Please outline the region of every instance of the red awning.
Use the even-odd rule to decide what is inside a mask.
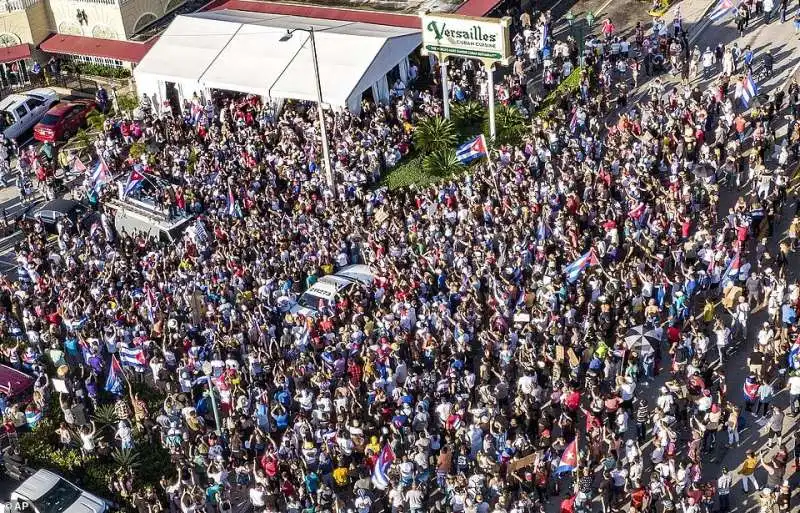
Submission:
[[[486,16],[498,6],[501,2],[501,0],[466,0],[456,11],[457,14],[467,16],[474,16],[481,17]]]
[[[109,58],[127,62],[138,63],[149,50],[156,38],[144,43],[116,40],[61,34],[53,34],[39,45],[40,49],[49,53]]]
[[[30,45],[26,43],[7,47],[0,47],[0,63],[7,63],[30,58],[31,54]]]
[[[357,22],[416,29],[421,28],[419,16],[357,9],[334,8],[321,6],[247,0],[218,0],[208,5],[205,10],[218,10],[227,9],[271,14],[284,15],[353,22]]]

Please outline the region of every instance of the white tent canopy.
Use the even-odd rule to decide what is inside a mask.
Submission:
[[[198,92],[212,88],[256,94],[275,99],[317,100],[309,33],[298,30],[287,41],[279,41],[289,30],[314,28],[322,90],[323,102],[335,106],[358,107],[363,92],[384,80],[387,73],[407,58],[422,41],[418,30],[355,22],[348,22],[230,10],[220,10],[179,16],[175,19],[134,71],[138,88],[144,92],[164,94],[164,82],[173,82],[181,88],[185,97],[191,96],[193,86]]]

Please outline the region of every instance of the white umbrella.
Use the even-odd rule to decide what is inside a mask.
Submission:
[[[643,324],[630,329],[625,336],[624,342],[626,347],[631,350],[636,351],[642,356],[652,354],[654,351],[653,345],[659,343],[659,337],[655,330],[651,329],[646,329]]]

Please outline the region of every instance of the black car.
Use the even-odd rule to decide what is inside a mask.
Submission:
[[[32,214],[32,218],[42,223],[47,231],[51,233],[57,233],[56,225],[59,219],[66,217],[75,225],[83,218],[85,213],[90,209],[79,201],[64,199],[54,199],[44,204],[37,211]]]

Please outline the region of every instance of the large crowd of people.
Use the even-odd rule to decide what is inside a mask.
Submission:
[[[4,361],[37,376],[33,403],[7,406],[5,430],[15,432],[49,418],[58,419],[54,445],[79,448],[85,461],[108,457],[110,446],[135,450],[156,442],[169,453],[160,488],[142,487],[133,467],[110,479],[108,495],[143,512],[424,512],[530,513],[557,503],[561,511],[726,512],[738,490],[758,489],[764,511],[790,511],[791,492],[785,480],[800,454],[783,433],[784,416],[800,412],[800,342],[796,336],[800,289],[788,264],[800,233],[800,218],[792,219],[786,237],[779,229],[793,197],[791,168],[800,145],[800,89],[797,85],[743,108],[738,49],[721,47],[707,71],[703,52],[691,49],[678,20],[620,38],[609,20],[585,51],[580,86],[537,115],[520,145],[495,147],[484,163],[433,186],[390,191],[379,180],[413,150],[413,125],[443,110],[436,78],[429,87],[403,84],[388,106],[365,102],[360,114],[326,110],[336,186],[329,188],[323,171],[314,104],[288,103],[279,111],[255,97],[227,94],[189,100],[178,113],[168,105],[148,105],[137,119],[109,117],[93,148],[97,160],[124,181],[134,169],[164,183],[153,200],[167,212],[193,218],[184,235],[170,245],[116,229],[104,202],[119,192],[89,165],[85,186],[92,209],[76,222],[61,218],[53,244],[43,226],[34,222],[18,247],[19,279],[0,278],[0,314]],[[498,84],[498,98],[534,112],[545,93],[580,64],[576,42],[541,39],[550,17],[522,15],[514,45],[520,63]],[[303,293],[323,278],[355,264],[369,265],[370,277],[305,309],[294,308]],[[485,70],[471,60],[451,67],[451,101],[486,98]],[[748,451],[744,460],[712,474],[702,467],[723,457],[760,418],[769,435],[769,451]],[[725,362],[735,350],[748,352],[744,394],[728,388]],[[103,442],[92,414],[105,404],[114,404],[117,421]],[[642,100],[629,107],[628,96],[640,83],[639,69],[651,80]],[[162,399],[154,408],[132,391],[145,387]],[[787,386],[792,407],[785,412],[772,398]],[[692,71],[717,77],[702,90]],[[785,114],[791,118],[786,137],[775,137]],[[659,72],[672,70],[683,82],[677,85]],[[145,148],[135,159],[128,153],[133,143]],[[748,322],[764,309],[763,325]]]

